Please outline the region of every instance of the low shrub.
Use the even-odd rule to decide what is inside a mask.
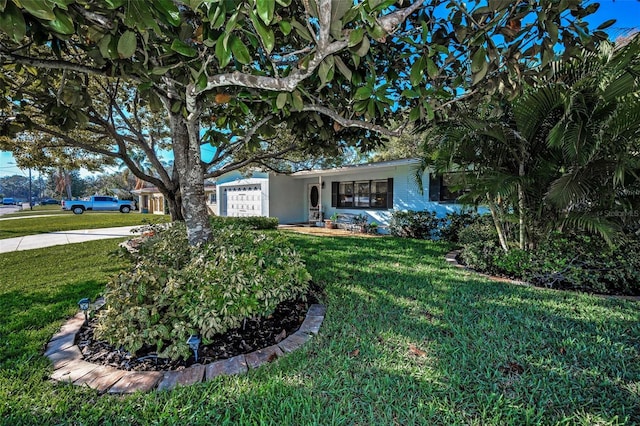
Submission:
[[[393,211],[389,226],[389,230],[392,235],[399,237],[421,239],[433,239],[437,236],[437,231],[441,224],[441,219],[436,218],[436,213],[432,211]]]
[[[213,228],[223,228],[231,225],[244,226],[250,229],[258,230],[277,229],[279,223],[278,218],[272,217],[253,216],[243,217],[212,216],[211,216],[210,218],[210,222]]]
[[[298,297],[307,291],[310,277],[300,256],[285,237],[279,234],[266,234],[235,226],[215,227],[212,242],[200,247],[188,247],[184,224],[176,223],[171,228],[148,239],[140,250],[139,262],[132,270],[121,273],[108,284],[105,294],[107,304],[98,314],[97,336],[134,353],[144,347],[155,347],[160,357],[187,358],[190,354],[186,341],[191,334],[201,334],[204,343],[215,335],[239,326],[245,318],[269,315],[279,303]]]
[[[523,278],[534,284],[551,288],[565,289],[608,294],[640,295],[640,239],[629,236],[622,242],[613,246],[609,246],[599,238],[581,234],[563,234],[557,233],[551,235],[539,244],[536,250],[531,255],[531,262],[528,268],[521,271]]]
[[[440,239],[454,243],[459,242],[459,234],[462,230],[476,221],[479,217],[478,213],[470,211],[461,211],[459,212],[449,212],[441,222],[440,227],[438,231],[438,235]]]
[[[469,267],[476,270],[489,273],[494,273],[498,272],[493,260],[503,252],[498,242],[497,233],[490,217],[485,216],[481,216],[460,231],[458,235],[458,241],[462,248],[461,255],[461,260]]]
[[[555,233],[542,240],[534,250],[528,251],[512,248],[506,253],[500,247],[495,229],[489,217],[481,218],[459,232],[459,242],[462,246],[461,259],[467,266],[477,271],[497,275],[505,275],[549,288],[608,294],[640,295],[640,239],[636,234],[627,235],[624,240],[613,246],[607,245],[602,239],[585,234],[569,233]]]
[[[493,264],[497,272],[510,276],[518,277],[522,277],[524,272],[530,270],[532,259],[531,253],[517,248],[511,248],[506,254],[503,250],[499,250],[493,257]]]

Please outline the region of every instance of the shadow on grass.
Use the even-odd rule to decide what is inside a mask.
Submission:
[[[242,376],[219,378],[211,382],[163,393],[97,398],[93,391],[42,382],[42,367],[17,383],[6,369],[0,371],[0,378],[10,409],[0,405],[0,418],[13,424],[54,423],[99,424],[104,418],[116,423],[143,424],[460,424],[617,424],[639,422],[637,404],[639,387],[640,317],[638,304],[491,282],[479,279],[446,265],[444,255],[450,247],[436,243],[385,238],[332,238],[289,235],[303,255],[315,281],[324,287],[329,311],[319,334],[299,350],[271,364]],[[51,302],[60,303],[74,291],[66,288]],[[24,359],[16,367],[26,369]]]
[[[466,273],[445,265],[444,256],[449,246],[427,242],[386,239],[315,239],[295,240],[306,258],[315,280],[328,286],[329,320],[338,322],[325,331],[328,339],[339,339],[352,345],[359,357],[369,353],[402,355],[416,358],[408,361],[429,360],[428,371],[441,387],[440,396],[452,401],[464,415],[460,421],[469,422],[488,418],[514,419],[531,418],[554,422],[577,415],[594,419],[623,419],[627,416],[639,421],[636,405],[640,375],[637,359],[640,352],[640,308],[636,303],[492,282],[472,277]],[[407,368],[407,377],[424,377],[422,370]]]
[[[76,313],[78,300],[88,296],[95,297],[100,291],[104,283],[91,280],[73,282],[42,291],[15,290],[0,294],[0,334],[4,343],[0,348],[0,366],[9,359],[29,353],[33,355],[33,351],[39,352],[44,346],[57,327],[68,317]],[[46,340],[42,341],[43,335]]]

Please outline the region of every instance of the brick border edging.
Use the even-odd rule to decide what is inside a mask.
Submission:
[[[313,303],[310,307],[302,324],[298,330],[277,344],[245,354],[203,365],[195,365],[179,371],[131,371],[119,370],[114,367],[90,363],[82,359],[82,354],[74,339],[84,323],[84,313],[79,313],[67,321],[51,339],[46,348],[44,355],[52,362],[54,370],[50,378],[56,381],[87,386],[101,393],[120,394],[156,390],[170,390],[178,386],[185,386],[211,380],[220,375],[230,375],[246,373],[249,368],[255,369],[299,348],[318,333],[326,313],[326,306]],[[105,302],[101,300],[94,303],[94,309],[101,307]]]

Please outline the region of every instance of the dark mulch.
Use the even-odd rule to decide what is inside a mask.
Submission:
[[[230,358],[234,356],[247,353],[276,344],[299,329],[311,304],[319,302],[312,291],[303,300],[287,301],[280,304],[271,316],[254,319],[247,319],[242,326],[215,337],[210,344],[205,346],[201,345],[198,354],[198,363],[205,364],[218,360]],[[115,347],[104,341],[94,340],[93,335],[96,319],[91,319],[88,324],[82,327],[76,338],[76,342],[82,353],[85,361],[115,367],[122,370],[153,371],[180,370],[196,363],[193,354],[189,359],[172,361],[168,359],[158,358],[154,347],[142,348],[137,354],[131,354]]]

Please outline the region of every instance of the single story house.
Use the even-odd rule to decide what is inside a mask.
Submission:
[[[448,177],[425,172],[422,176],[422,192],[416,181],[416,171],[420,162],[418,159],[404,159],[371,163],[321,170],[310,170],[287,174],[255,172],[249,177],[236,172],[219,177],[213,185],[206,185],[207,202],[211,213],[222,216],[257,216],[278,217],[280,224],[311,223],[318,222],[335,214],[365,214],[370,222],[374,221],[383,226],[388,225],[393,210],[431,210],[441,217],[452,211],[458,211],[463,207],[455,202],[455,195],[448,188]],[[161,212],[158,208],[160,194],[151,187],[139,191],[141,212],[146,204],[150,213]]]

